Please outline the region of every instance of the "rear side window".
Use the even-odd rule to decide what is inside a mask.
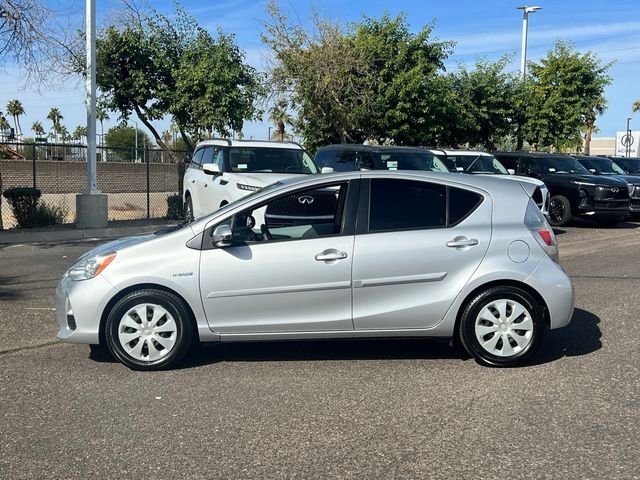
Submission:
[[[461,222],[477,209],[483,199],[482,195],[468,190],[426,182],[396,179],[372,179],[370,195],[369,226],[369,232],[376,232],[410,230],[451,227]]]
[[[400,230],[422,229],[446,226],[446,187],[442,185],[418,181],[387,179],[373,179],[371,182],[369,232],[376,232]]]
[[[475,192],[459,188],[449,187],[449,227],[459,223],[467,217],[479,206],[482,201],[483,197]]]

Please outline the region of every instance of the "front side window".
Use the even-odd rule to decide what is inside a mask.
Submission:
[[[267,173],[312,174],[319,173],[313,161],[305,151],[300,149],[241,147],[231,147],[228,152],[230,172],[241,173]]]
[[[353,150],[345,150],[337,153],[335,160],[334,171],[352,171],[356,169],[357,152]]]
[[[193,156],[190,163],[190,166],[197,167],[199,167],[202,163],[202,157],[205,149],[204,148],[200,148],[194,152]]]
[[[240,244],[315,238],[325,236],[340,235],[342,226],[342,215],[346,198],[348,183],[340,183],[296,192],[275,198],[266,203],[246,210],[235,215],[231,221],[234,243]]]

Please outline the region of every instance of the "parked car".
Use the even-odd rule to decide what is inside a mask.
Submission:
[[[624,170],[627,175],[640,175],[640,158],[636,157],[626,157],[612,156],[608,156],[611,160]]]
[[[357,172],[286,179],[234,202],[193,223],[154,234],[110,242],[85,254],[67,270],[55,291],[59,338],[65,342],[105,345],[118,360],[133,369],[156,370],[177,364],[194,342],[220,342],[299,339],[403,337],[458,338],[471,355],[486,365],[509,366],[524,362],[539,346],[545,329],[565,326],[572,317],[574,293],[570,279],[559,265],[557,246],[553,231],[531,197],[535,186],[480,176],[424,172]],[[306,224],[272,228],[256,220],[275,203],[289,203],[314,196],[317,191],[333,191],[337,198],[331,218],[310,218]]]
[[[549,190],[551,198],[549,204],[549,218],[551,225],[560,227],[566,225],[575,217],[592,218],[604,226],[612,226],[621,222],[629,213],[629,194],[626,182],[619,179],[593,175],[574,158],[568,155],[527,152],[494,152],[495,157],[506,167],[514,170],[519,175],[525,175],[542,180]]]
[[[469,150],[428,148],[428,150],[443,162],[449,169],[452,172],[487,175],[497,175],[506,180],[533,183],[537,188],[534,193],[533,198],[536,203],[544,214],[548,215],[549,196],[549,192],[544,182],[538,179],[519,175],[515,175],[515,171],[506,169],[494,156],[486,152]]]
[[[217,209],[277,181],[296,176],[318,173],[318,169],[309,155],[299,144],[292,142],[252,141],[221,139],[213,139],[198,143],[184,176],[183,199],[186,219],[190,221],[194,219],[203,217]]]
[[[623,180],[627,182],[630,199],[630,204],[629,209],[632,216],[637,218],[640,214],[640,173],[637,175],[629,175],[619,165],[609,158],[580,155],[574,155],[578,162],[590,171],[593,175],[604,175]]]
[[[435,155],[419,147],[407,147],[353,144],[336,144],[322,147],[317,150],[314,160],[323,173],[365,170],[402,170],[448,172],[449,170]]]

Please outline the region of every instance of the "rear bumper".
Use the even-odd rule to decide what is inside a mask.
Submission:
[[[545,257],[540,262],[525,282],[541,294],[548,308],[551,329],[559,328],[567,325],[570,321],[573,314],[575,297],[572,283],[569,277],[559,264],[555,262],[549,257]]]

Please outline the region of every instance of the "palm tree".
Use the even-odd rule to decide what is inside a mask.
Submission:
[[[43,127],[42,123],[39,121],[35,121],[32,125],[31,129],[35,134],[37,136],[41,137],[45,134],[45,130]]]
[[[2,140],[5,140],[6,136],[7,136],[6,131],[11,129],[9,122],[6,119],[2,114],[0,111],[0,135],[2,138]]]
[[[283,141],[285,137],[285,125],[287,124],[292,125],[293,117],[287,112],[288,102],[283,98],[279,98],[271,108],[269,114],[269,120],[276,125],[275,135],[276,139]]]
[[[55,144],[58,140],[57,134],[60,133],[61,120],[64,120],[62,115],[57,107],[52,107],[46,118],[51,121],[53,125],[53,130],[55,137]]]
[[[640,100],[638,100],[633,103],[632,110],[635,113],[640,111]]]
[[[86,127],[81,126],[77,126],[74,130],[71,136],[72,140],[75,140],[81,143],[83,138],[87,136],[87,132]]]
[[[62,140],[63,143],[67,143],[71,137],[68,130],[66,126],[62,125],[58,128],[58,132],[61,136]]]
[[[8,102],[6,107],[7,113],[13,117],[16,135],[20,135],[22,134],[21,130],[21,126],[19,121],[19,117],[25,113],[23,106],[19,100],[13,99]]]
[[[105,120],[109,120],[110,118],[105,108],[101,106],[99,106],[96,111],[96,119],[100,122],[101,128],[101,146],[103,146],[104,140],[104,130],[103,123]]]

